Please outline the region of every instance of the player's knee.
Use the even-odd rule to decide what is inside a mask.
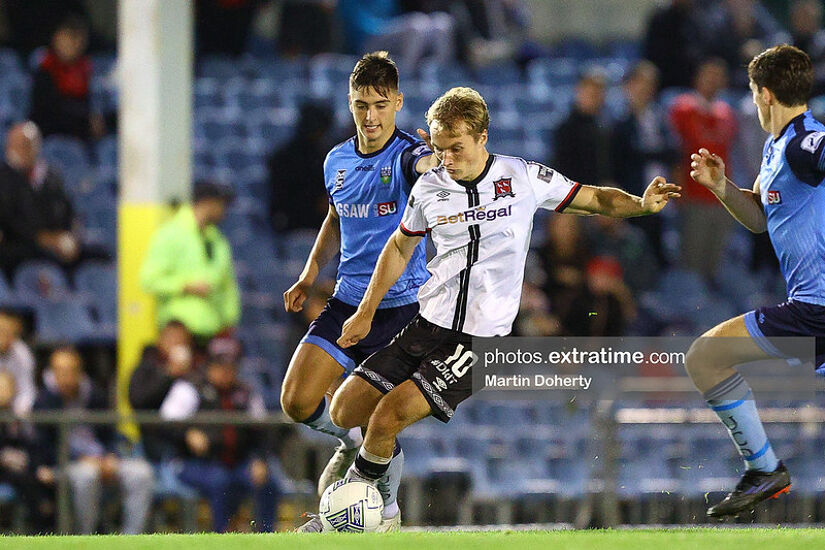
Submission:
[[[711,366],[711,359],[708,348],[708,343],[706,338],[699,338],[692,343],[685,356],[685,365],[686,371],[690,374],[695,374],[703,371]]]
[[[298,391],[291,385],[284,384],[281,389],[280,402],[283,412],[295,422],[301,422],[310,417],[317,408],[320,401],[316,400],[314,403],[304,394]]]
[[[365,415],[362,409],[363,401],[352,388],[351,384],[345,383],[334,395],[330,407],[330,417],[333,423],[337,426],[344,429],[349,429],[365,425],[370,414]]]

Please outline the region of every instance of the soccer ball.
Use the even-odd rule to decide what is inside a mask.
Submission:
[[[383,509],[383,500],[379,491],[371,484],[361,481],[349,479],[344,479],[334,483],[325,490],[320,500],[319,513],[325,531],[333,531],[358,533],[375,531],[381,522]]]

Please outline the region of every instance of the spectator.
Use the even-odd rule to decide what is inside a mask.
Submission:
[[[44,534],[54,530],[54,471],[41,463],[41,448],[48,443],[37,441],[34,432],[30,426],[20,421],[0,422],[0,482],[10,484],[27,509],[29,520],[35,533]],[[17,399],[17,387],[14,376],[6,371],[0,371],[0,413],[8,413]]]
[[[659,70],[662,88],[691,86],[690,77],[695,72],[700,60],[706,56],[705,43],[698,22],[699,17],[694,0],[671,0],[668,5],[656,9],[648,21],[643,41],[642,52],[643,58],[651,60]]]
[[[524,61],[539,54],[540,47],[528,40],[531,15],[528,7],[523,0],[402,0],[401,4],[405,12],[418,12],[431,13],[440,12],[449,13],[455,21],[455,34],[461,61],[470,63],[475,67],[513,59]]]
[[[64,188],[61,176],[49,166],[41,156],[41,137],[38,127],[32,122],[22,122],[11,127],[6,137],[5,160],[0,166],[0,240],[0,264],[10,277],[19,263],[28,259],[47,258],[69,267],[73,266],[81,257],[81,245],[75,229],[75,216],[71,201]]]
[[[790,40],[789,35],[757,0],[725,0],[721,2],[715,2],[706,10],[702,17],[706,22],[710,47],[709,55],[721,57],[727,63],[733,87],[744,90],[748,88],[747,64],[752,58],[767,48]]]
[[[95,532],[99,518],[103,485],[118,484],[123,501],[123,534],[137,534],[143,532],[153,495],[154,481],[152,468],[145,460],[138,458],[119,458],[115,451],[115,433],[112,426],[95,426],[80,424],[72,428],[69,436],[70,462],[65,471],[72,489],[75,518],[79,533],[88,534]],[[110,409],[104,395],[83,372],[82,358],[73,347],[61,347],[51,353],[48,366],[43,376],[44,386],[39,395],[35,406],[36,410],[92,411]],[[41,429],[41,440],[51,442],[57,441],[57,431],[52,425]],[[47,455],[46,464],[54,467],[56,463],[56,445],[44,445],[44,451]]]
[[[612,149],[613,175],[619,187],[639,196],[644,192],[646,184],[658,175],[670,174],[678,162],[679,156],[667,127],[665,116],[655,101],[658,85],[658,71],[651,61],[640,61],[630,72],[624,84],[624,91],[628,109],[625,115],[618,121],[613,130]],[[662,242],[663,216],[643,216],[629,219],[631,223],[639,227],[645,234],[654,251],[656,260],[660,267],[667,263]]]
[[[271,155],[268,160],[269,176],[271,191],[270,216],[274,231],[281,232],[302,229],[319,230],[330,206],[324,183],[323,166],[328,149],[327,136],[333,121],[333,114],[329,107],[312,103],[306,103],[301,107],[300,116],[294,135],[291,140]]]
[[[551,310],[558,318],[564,318],[580,288],[584,283],[584,272],[586,264],[590,257],[586,242],[581,229],[582,220],[575,216],[556,216],[548,217],[547,228],[547,239],[540,252],[545,272],[547,276],[544,286],[545,293],[550,301]]]
[[[657,272],[656,259],[642,231],[624,219],[612,218],[605,220],[596,217],[585,220],[585,232],[589,250],[596,256],[613,256],[618,261],[623,273],[623,279],[634,294],[650,289],[656,282]]]
[[[195,7],[196,37],[198,54],[226,54],[237,56],[245,52],[247,40],[255,12],[259,4],[258,0],[196,0]]]
[[[604,256],[596,256],[589,261],[586,268],[586,284],[581,287],[562,321],[563,326],[570,336],[622,336],[628,323],[635,315],[635,306],[631,293],[624,282],[621,265],[615,258]]]
[[[279,489],[264,459],[259,430],[241,426],[226,425],[187,428],[183,436],[188,457],[180,476],[181,481],[195,488],[209,500],[212,513],[212,529],[217,532],[225,532],[233,515],[245,497],[252,495],[255,506],[255,517],[261,531],[270,532],[274,529],[274,516]],[[206,371],[206,380],[198,388],[187,382],[180,382],[175,385],[160,410],[166,418],[184,418],[199,411],[247,412],[251,418],[260,418],[266,413],[262,397],[237,379],[237,355],[234,351],[229,353],[216,353],[212,351]]]
[[[45,136],[58,134],[76,137],[83,140],[101,138],[106,132],[105,122],[101,114],[92,113],[90,99],[90,83],[92,71],[91,59],[85,54],[88,40],[88,30],[84,21],[76,16],[69,16],[57,28],[53,35],[51,43],[34,76],[31,97],[31,108],[30,117],[42,130]]]
[[[280,23],[277,33],[279,50],[283,56],[294,57],[304,54],[312,56],[319,53],[332,51],[334,33],[333,31],[335,4],[337,0],[283,0],[281,4]]]
[[[14,398],[11,408],[15,415],[23,416],[31,412],[36,396],[35,377],[35,359],[27,344],[21,339],[22,329],[21,319],[15,314],[8,310],[0,310],[0,373],[7,373],[13,377],[15,391]]]
[[[156,346],[148,346],[144,351],[140,362],[132,374],[129,386],[129,398],[132,408],[136,410],[159,411],[172,385],[178,380],[189,380],[194,374],[194,353],[192,336],[182,322],[172,320],[161,329]],[[147,458],[154,462],[158,462],[175,454],[174,442],[169,436],[169,430],[161,426],[147,425],[141,427],[143,445]]]
[[[713,279],[733,221],[711,192],[694,182],[690,177],[691,154],[703,147],[713,151],[728,164],[730,151],[737,132],[737,123],[734,110],[717,96],[727,86],[727,67],[721,59],[711,58],[701,63],[694,78],[694,90],[679,96],[673,102],[669,115],[673,126],[681,142],[681,163],[675,179],[682,187],[679,213],[681,218],[681,261],[684,267],[703,275],[709,282]]]
[[[358,55],[371,51],[387,50],[397,60],[401,73],[412,72],[429,52],[436,63],[443,65],[454,59],[454,22],[451,16],[443,12],[438,12],[427,14],[419,12],[402,13],[398,0],[338,0],[338,16],[343,23],[345,39],[349,52]]]
[[[551,166],[575,181],[590,185],[607,185],[611,184],[610,145],[610,129],[601,117],[605,101],[606,79],[600,70],[593,70],[583,75],[577,83],[573,108],[565,121],[556,130],[554,141],[555,145],[555,160],[551,162]]]
[[[157,323],[161,328],[174,319],[183,323],[201,345],[220,332],[235,327],[240,317],[240,301],[230,245],[217,226],[224,217],[227,206],[233,200],[234,192],[228,185],[210,182],[197,182],[194,187],[192,206],[181,206],[175,216],[158,229],[152,239],[149,250],[141,268],[140,279],[143,289],[154,296],[158,302]]]
[[[822,27],[822,16],[823,8],[820,0],[795,0],[791,6],[790,17],[792,44],[806,52],[810,56],[814,69],[815,80],[812,96],[822,95],[825,91],[825,31]]]

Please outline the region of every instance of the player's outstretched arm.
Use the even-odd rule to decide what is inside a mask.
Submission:
[[[340,248],[340,229],[339,218],[334,206],[330,204],[328,212],[314,243],[303,270],[296,283],[291,286],[284,294],[284,305],[287,312],[296,312],[301,311],[309,290],[315,282],[321,268],[333,258]]]
[[[611,217],[622,218],[648,215],[657,213],[663,209],[671,198],[680,197],[680,187],[674,184],[668,183],[663,177],[656,177],[650,184],[642,197],[635,196],[620,189],[614,188],[590,186],[583,186],[564,212],[578,214],[599,214]]]
[[[718,155],[710,153],[707,149],[702,148],[696,153],[691,155],[691,177],[699,184],[709,189],[720,201],[736,220],[752,232],[761,233],[767,230],[766,217],[761,202],[759,190],[759,178],[755,181],[753,190],[742,189],[737,186],[725,176],[725,166],[723,160]]]
[[[380,255],[366,292],[356,312],[344,323],[341,336],[336,342],[343,348],[353,346],[368,335],[374,314],[384,296],[403,273],[415,249],[422,237],[405,235],[399,228],[391,236]]]

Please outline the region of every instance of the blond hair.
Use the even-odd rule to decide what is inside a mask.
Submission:
[[[468,87],[456,87],[449,90],[441,96],[431,105],[426,114],[426,122],[430,125],[437,120],[448,132],[454,135],[458,135],[462,133],[461,123],[466,124],[469,134],[477,138],[489,127],[490,118],[486,102],[478,92]]]

